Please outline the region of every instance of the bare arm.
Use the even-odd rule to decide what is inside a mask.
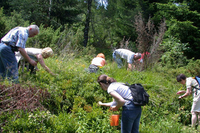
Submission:
[[[37,57],[38,61],[43,68],[49,73],[52,75],[56,75],[52,72],[51,71],[47,66],[46,66],[42,56],[43,55],[39,54],[35,57]]]
[[[19,47],[18,50],[20,53],[25,59],[26,60],[32,65],[35,66],[37,65],[37,62],[36,62],[29,57],[24,48]]]
[[[116,91],[112,91],[110,94],[115,100],[117,102],[117,106],[111,107],[111,110],[116,111],[125,104],[125,101]]]
[[[111,106],[113,102],[105,103],[103,103],[100,101],[97,103],[102,106],[110,107]]]
[[[132,64],[128,63],[128,67],[127,70],[131,70],[132,72],[133,67],[132,69]]]
[[[103,103],[100,101],[97,103],[102,106],[111,107],[115,102],[114,98],[113,101],[108,103]]]
[[[185,93],[181,96],[179,96],[179,99],[181,99],[181,98],[189,96],[191,93],[191,88],[187,88],[187,92],[186,90]]]
[[[178,91],[177,94],[187,93],[185,92],[187,91],[182,90]]]

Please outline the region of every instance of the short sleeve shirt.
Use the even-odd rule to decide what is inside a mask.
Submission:
[[[25,48],[25,52],[26,51],[28,55],[32,55],[35,56],[39,54],[42,54],[42,49],[36,48]]]
[[[100,57],[97,57],[93,58],[93,59],[91,63],[92,64],[98,66],[104,66],[105,64],[105,59]]]
[[[37,61],[36,55],[41,54],[42,53],[42,49],[34,48],[25,48],[26,53],[30,56],[30,58],[36,61]],[[22,55],[21,56],[20,52],[15,52],[15,56],[17,60],[18,63],[19,61],[24,59]]]
[[[112,92],[112,91],[116,91],[121,97],[125,98],[125,105],[129,104],[131,101],[129,101],[134,99],[133,98],[131,94],[131,92],[128,86],[124,85],[124,83],[116,82],[112,83],[111,83],[108,88],[107,90],[108,94]],[[126,99],[130,99],[130,100],[126,100]]]
[[[195,87],[199,88],[198,83],[194,78],[190,77],[189,77],[187,78],[186,79],[186,88],[189,89],[189,88],[192,89],[193,92],[193,97],[196,93],[197,95],[197,89],[193,89]]]
[[[12,46],[16,46],[18,47],[25,48],[26,42],[28,38],[29,35],[28,30],[27,28],[23,27],[18,27],[14,28],[7,33],[1,40],[1,42],[3,42]]]
[[[128,63],[132,64],[133,62],[134,57],[135,53],[127,49],[117,49],[116,51],[115,49],[115,54],[120,56],[122,58],[127,60],[127,64]]]

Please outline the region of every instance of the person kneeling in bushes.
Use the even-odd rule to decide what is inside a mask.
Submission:
[[[94,60],[92,60],[90,65],[88,69],[89,72],[91,73],[95,73],[100,69],[98,68],[102,68],[106,63],[105,59],[105,55],[103,53],[99,53],[95,58],[92,59]]]

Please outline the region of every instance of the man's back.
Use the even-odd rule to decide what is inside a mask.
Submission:
[[[28,31],[26,27],[17,27],[13,29],[8,32],[1,40],[1,42],[3,42],[7,44],[8,45],[15,47],[15,46],[23,48],[25,48],[25,45],[28,38]]]
[[[116,49],[115,51],[116,55],[118,55],[122,58],[127,60],[127,62],[132,64],[132,63],[135,53],[127,49]]]

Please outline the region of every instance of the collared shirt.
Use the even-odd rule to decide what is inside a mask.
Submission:
[[[115,52],[116,56],[120,56],[122,58],[127,60],[127,64],[128,63],[132,64],[133,62],[134,57],[135,53],[127,49],[117,49],[113,52]]]
[[[8,45],[10,45],[14,47],[15,46],[23,48],[25,48],[26,42],[28,38],[29,35],[28,30],[26,27],[18,27],[11,29],[1,40],[1,42],[6,43]]]

